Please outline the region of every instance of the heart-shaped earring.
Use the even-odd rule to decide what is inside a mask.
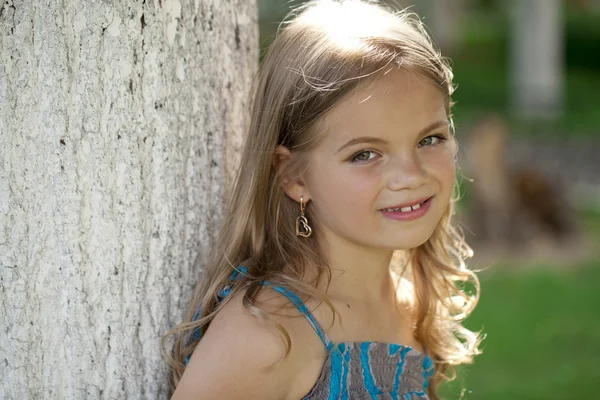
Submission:
[[[312,232],[312,228],[308,225],[308,221],[304,215],[304,210],[303,197],[302,195],[300,201],[301,215],[296,220],[296,235],[298,236],[307,237],[311,236]]]

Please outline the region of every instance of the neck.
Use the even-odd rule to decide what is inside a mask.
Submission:
[[[326,242],[323,247],[332,275],[331,283],[327,292],[329,296],[347,301],[372,302],[378,303],[395,298],[395,282],[389,267],[393,254],[392,250],[365,247],[349,241],[337,235],[331,234],[325,234]]]

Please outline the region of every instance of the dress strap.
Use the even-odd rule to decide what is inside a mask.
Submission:
[[[318,335],[329,352],[333,349],[333,344],[323,328],[308,309],[308,308],[298,295],[289,289],[272,283],[268,281],[261,281],[260,284],[264,286],[268,285],[274,290],[285,296],[300,312],[307,320]],[[228,282],[231,282],[239,279],[248,273],[248,269],[243,266],[239,266],[234,270],[229,279]],[[222,301],[232,292],[232,285],[228,283],[217,292],[217,297],[220,303]],[[200,328],[196,328],[193,332],[192,336],[194,341],[200,340],[201,332]],[[192,321],[196,321],[201,313],[202,309],[199,307],[194,316]],[[186,358],[185,364],[187,365],[191,356],[189,354]]]
[[[306,305],[297,294],[290,290],[284,287],[276,285],[268,281],[264,281],[262,285],[269,285],[273,289],[280,293],[290,300],[293,304],[304,316],[315,331],[318,335],[328,351],[331,351],[333,347],[333,344],[323,328],[308,309]]]
[[[260,284],[264,286],[268,285],[274,290],[285,296],[300,312],[307,320],[308,322],[318,335],[325,346],[329,351],[333,348],[333,344],[320,324],[308,309],[308,308],[298,295],[289,289],[272,283],[268,281],[261,281]],[[230,279],[233,280],[238,279],[241,275],[245,275],[249,272],[246,267],[240,266],[233,273]],[[223,298],[231,292],[231,287],[228,285],[222,290]]]
[[[246,267],[242,266],[238,266],[233,272],[230,276],[227,282],[230,282],[239,279],[243,275],[247,274],[248,271]],[[217,298],[219,302],[223,301],[232,291],[232,285],[228,283],[219,290],[217,294]],[[201,339],[201,330],[198,326],[192,333],[192,343]],[[192,321],[196,321],[199,317],[202,311],[202,306],[200,306],[193,317]],[[191,354],[186,357],[185,362],[186,367],[191,357]]]
[[[239,279],[240,275],[246,275],[248,271],[246,267],[242,266],[236,268],[227,281],[230,282]],[[231,293],[232,289],[231,284],[227,284],[221,288],[217,293],[217,297],[220,302]],[[192,320],[193,321],[197,320],[201,312],[201,307],[199,307],[196,312]],[[196,341],[200,339],[200,333],[201,332],[197,331],[195,337]]]

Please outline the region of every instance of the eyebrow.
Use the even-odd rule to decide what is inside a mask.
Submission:
[[[345,148],[353,145],[361,143],[365,143],[388,144],[388,142],[382,138],[374,137],[363,136],[352,139],[339,148],[335,153],[336,155],[340,152]],[[417,136],[421,136],[425,134],[442,126],[450,125],[449,121],[445,120],[440,120],[431,124],[424,128],[419,132]]]

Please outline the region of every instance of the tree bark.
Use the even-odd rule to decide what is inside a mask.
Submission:
[[[248,115],[248,91],[257,68],[258,52],[257,7],[253,1],[167,0],[82,1],[10,0],[0,3],[0,357],[0,399],[166,399],[169,393],[166,366],[160,355],[159,338],[180,320],[200,272],[194,261],[206,251],[222,219],[223,202],[239,157],[239,150]]]

